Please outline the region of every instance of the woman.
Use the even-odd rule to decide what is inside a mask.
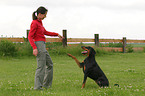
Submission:
[[[41,87],[47,88],[51,87],[52,83],[53,75],[53,63],[48,52],[47,51],[45,47],[45,42],[46,40],[44,35],[53,36],[57,36],[62,39],[62,36],[57,33],[53,32],[46,31],[44,27],[43,26],[42,21],[45,17],[46,19],[47,12],[48,10],[47,9],[43,7],[40,7],[32,14],[33,20],[31,24],[30,31],[28,37],[30,43],[33,49],[33,55],[35,55],[37,60],[37,67],[35,75],[35,80],[34,89],[37,90],[43,90],[43,88]]]

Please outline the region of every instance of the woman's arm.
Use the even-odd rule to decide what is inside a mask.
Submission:
[[[28,35],[28,39],[30,43],[30,44],[34,50],[35,49],[37,48],[34,42],[34,40],[33,40],[37,29],[37,25],[36,22],[32,22],[30,28],[29,34]]]

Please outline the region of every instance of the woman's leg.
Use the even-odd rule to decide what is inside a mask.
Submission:
[[[47,51],[46,49],[46,63],[45,72],[44,83],[43,84],[45,88],[47,88],[51,87],[53,78],[53,63],[51,58],[48,52]]]
[[[45,50],[46,52],[45,43],[41,41],[39,41],[34,43],[36,44],[38,50],[38,54],[36,58],[37,60],[37,67],[35,75],[35,80],[34,89],[42,89],[44,78],[45,73],[46,59],[46,55]]]

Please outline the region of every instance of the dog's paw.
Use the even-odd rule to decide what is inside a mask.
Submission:
[[[84,89],[86,87],[81,87],[81,89]]]
[[[76,57],[68,53],[66,54],[70,57],[72,57],[72,59],[75,59]]]
[[[85,84],[83,84],[81,89],[85,88]]]
[[[66,54],[70,57],[72,57],[72,55],[68,53]]]

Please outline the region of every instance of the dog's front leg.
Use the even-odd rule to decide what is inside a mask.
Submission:
[[[86,79],[87,81],[87,77],[88,76],[84,75],[84,80],[82,86],[81,90],[82,89],[85,87]]]
[[[80,68],[82,68],[82,65],[81,67],[80,63],[76,57],[68,53],[67,55],[70,57],[72,57]]]

